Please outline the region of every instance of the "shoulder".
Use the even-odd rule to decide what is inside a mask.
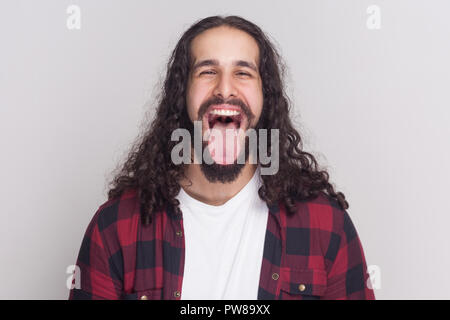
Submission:
[[[344,228],[351,222],[347,211],[340,206],[337,200],[324,192],[320,192],[318,196],[313,199],[307,200],[297,200],[297,211],[287,220],[291,220],[294,223],[298,223],[310,229],[318,229],[325,231],[336,233],[341,233]]]
[[[86,292],[90,292],[91,296],[103,297],[110,299],[117,299],[120,295],[120,289],[123,283],[118,280],[124,280],[124,270],[130,270],[129,264],[133,262],[135,258],[135,247],[137,236],[137,230],[139,219],[138,193],[133,190],[124,193],[116,199],[110,199],[99,206],[89,223],[82,242],[77,261],[81,274],[85,274],[82,279],[81,286]]]
[[[136,232],[140,214],[140,210],[138,193],[136,189],[131,189],[123,193],[120,197],[119,197],[108,200],[99,206],[92,219],[89,227],[96,229],[101,235],[101,237],[106,244],[114,244],[114,246],[126,244],[132,242],[135,236],[132,232]]]
[[[99,206],[96,213],[100,230],[101,229],[105,229],[110,225],[118,222],[118,221],[132,218],[139,211],[135,209],[139,209],[138,204],[139,204],[138,193],[136,189],[130,189],[125,192],[119,197],[108,200]]]

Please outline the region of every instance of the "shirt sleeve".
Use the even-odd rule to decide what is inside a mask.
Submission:
[[[329,300],[375,300],[373,289],[368,286],[369,281],[369,276],[362,246],[356,230],[347,212],[343,210],[342,223],[339,231],[332,233],[327,253],[327,257],[333,261],[328,268],[327,289],[322,299]]]
[[[120,299],[122,288],[122,281],[116,276],[115,267],[109,250],[103,234],[99,227],[99,222],[102,218],[101,212],[101,208],[99,208],[90,222],[85,232],[79,252],[76,264],[75,273],[79,271],[79,274],[74,276],[72,283],[72,289],[70,289],[69,300],[113,300]]]

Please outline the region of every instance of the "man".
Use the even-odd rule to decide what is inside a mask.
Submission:
[[[289,104],[283,88],[280,58],[275,49],[259,27],[244,19],[234,16],[223,17],[215,16],[201,20],[189,28],[180,39],[169,61],[167,75],[155,118],[113,181],[108,201],[99,207],[86,230],[77,261],[80,283],[71,290],[69,299],[374,299],[373,290],[367,287],[368,275],[363,250],[355,228],[347,212],[348,204],[343,194],[335,191],[328,179],[328,172],[317,170],[317,162],[311,154],[303,151],[300,135],[293,127],[289,115]],[[177,129],[189,134],[190,147],[181,149],[182,163],[173,159],[180,141],[172,138]],[[247,133],[253,129],[266,144],[258,144],[256,157],[247,144],[251,142]],[[270,164],[258,157],[258,152],[267,147],[270,152]],[[200,143],[191,137],[198,137],[198,124],[202,130]],[[275,163],[276,170],[262,172]]]

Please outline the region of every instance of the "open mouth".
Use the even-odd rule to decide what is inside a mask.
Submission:
[[[209,108],[203,117],[203,128],[207,130],[207,133],[204,137],[208,144],[208,148],[211,156],[216,163],[221,164],[232,164],[236,159],[240,150],[239,135],[245,130],[248,121],[246,115],[240,107],[231,105],[214,105]]]
[[[224,126],[230,128],[239,129],[241,125],[242,116],[240,111],[235,110],[219,109],[214,109],[207,113],[208,119],[208,124],[210,129],[214,128],[217,125]]]

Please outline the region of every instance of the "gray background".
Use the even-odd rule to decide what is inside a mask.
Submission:
[[[327,168],[336,187],[345,193],[350,203],[349,213],[359,233],[369,265],[377,265],[381,272],[381,288],[374,291],[377,299],[449,299],[449,189],[450,171],[449,130],[450,36],[449,1],[367,1],[363,0],[295,1],[37,1],[0,1],[0,138],[1,148],[0,299],[66,299],[68,295],[66,267],[75,263],[84,232],[94,212],[106,199],[106,182],[117,163],[125,154],[148,116],[162,81],[168,57],[183,31],[197,19],[216,14],[236,14],[253,21],[269,34],[279,48],[289,69],[287,80],[288,93],[293,101],[295,121],[305,141],[305,149],[316,155],[323,168]],[[377,4],[381,10],[381,30],[369,30],[366,25],[368,5]],[[81,8],[81,30],[67,30],[67,8],[72,3]]]

